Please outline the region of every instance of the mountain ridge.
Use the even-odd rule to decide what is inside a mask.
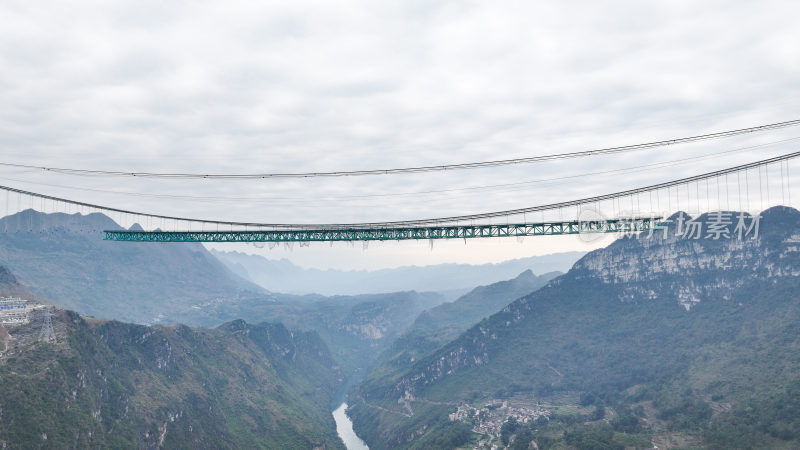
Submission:
[[[121,228],[106,215],[95,213],[89,215],[56,213],[47,214],[26,210],[0,220],[0,256],[0,263],[8,265],[19,280],[37,295],[84,314],[142,323],[157,323],[175,305],[190,305],[215,298],[235,298],[245,293],[264,293],[264,289],[232,273],[200,244],[192,243],[159,244],[110,242],[102,239],[102,230]]]
[[[420,292],[428,291],[435,292],[454,291],[454,299],[475,287],[513,278],[529,268],[535,273],[543,273],[568,270],[585,252],[569,252],[515,259],[501,262],[478,265],[449,263],[425,266],[403,266],[391,269],[365,270],[306,269],[297,266],[286,259],[270,260],[262,256],[235,252],[222,252],[211,248],[211,253],[217,257],[233,271],[272,291],[303,295],[313,293],[324,295],[346,295],[414,290]],[[352,286],[358,286],[359,290],[354,292]]]
[[[479,286],[452,302],[447,302],[421,312],[414,321],[391,345],[380,358],[382,366],[375,369],[374,373],[378,373],[392,367],[400,367],[416,360],[455,338],[474,324],[498,311],[511,302],[542,287],[550,280],[561,274],[560,272],[552,272],[537,276],[529,269],[512,279],[498,282],[484,286]]]
[[[460,402],[489,401],[493,398],[537,404],[543,400],[582,412],[577,396],[600,399],[595,420],[585,411],[580,419],[557,418],[549,424],[524,428],[539,444],[573,439],[574,433],[593,433],[602,428],[605,407],[627,420],[630,426],[611,421],[615,431],[635,440],[654,432],[677,439],[682,434],[713,448],[750,448],[758,442],[789,448],[800,433],[790,413],[774,413],[778,405],[797,400],[792,382],[800,382],[800,360],[796,352],[800,345],[798,298],[800,266],[800,212],[780,207],[762,212],[758,239],[692,239],[676,236],[676,222],[668,225],[665,238],[622,239],[584,256],[571,270],[539,290],[512,303],[404,371],[365,378],[350,401],[355,430],[374,448],[412,448],[438,436],[454,435],[458,423],[446,420]],[[591,425],[570,428],[569,420],[598,421]],[[603,437],[613,449],[615,434]],[[713,218],[706,215],[696,219],[708,225]],[[746,415],[748,409],[760,411],[758,416]]]
[[[13,447],[105,448],[300,448],[343,448],[328,409],[345,376],[317,333],[290,330],[281,324],[250,324],[238,319],[211,329],[195,329],[185,326],[150,326],[84,317],[72,311],[47,306],[32,309],[28,323],[0,325],[0,334],[5,344],[0,355],[0,410],[3,416],[0,445]],[[54,335],[44,340],[39,333],[47,313]],[[10,273],[0,265],[0,273]]]

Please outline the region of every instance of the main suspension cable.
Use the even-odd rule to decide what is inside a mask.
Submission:
[[[702,174],[643,187],[607,194],[575,200],[523,208],[475,214],[414,220],[337,224],[292,224],[226,221],[199,219],[144,213],[83,202],[37,193],[0,185],[0,189],[23,195],[94,209],[145,217],[204,224],[282,229],[324,229],[399,227],[409,227],[458,222],[526,214],[536,212],[556,210],[634,195],[659,190],[706,179],[723,176],[748,169],[778,163],[783,167],[783,162],[800,156],[800,151]],[[785,183],[782,175],[781,184]]]
[[[174,173],[141,172],[64,168],[0,162],[0,166],[28,169],[34,169],[63,174],[81,176],[111,176],[153,178],[204,179],[257,179],[334,177],[384,175],[472,169],[535,163],[550,161],[629,152],[729,137],[745,134],[778,129],[800,125],[799,119],[746,128],[653,142],[583,151],[500,160],[453,164],[398,168],[345,171],[284,173],[224,174]]]

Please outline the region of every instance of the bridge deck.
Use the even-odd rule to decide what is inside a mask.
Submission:
[[[334,241],[378,241],[401,240],[454,239],[496,237],[513,237],[578,234],[585,233],[633,233],[658,229],[661,218],[651,217],[649,218],[632,218],[589,221],[577,221],[507,224],[430,226],[422,227],[328,228],[290,229],[242,231],[144,231],[112,230],[104,231],[106,240],[134,242],[311,242]]]

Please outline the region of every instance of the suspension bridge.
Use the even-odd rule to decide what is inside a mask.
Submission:
[[[129,242],[309,242],[462,239],[494,237],[516,237],[595,233],[633,233],[658,229],[664,216],[651,213],[647,216],[635,215],[642,211],[669,211],[683,209],[691,212],[752,209],[753,203],[762,206],[790,202],[791,188],[789,174],[789,161],[800,156],[800,151],[694,176],[634,189],[570,201],[512,210],[410,221],[343,224],[274,224],[216,221],[148,214],[69,200],[4,186],[0,188],[6,191],[50,201],[76,205],[94,210],[167,220],[179,224],[191,224],[218,229],[197,231],[187,230],[104,230],[104,239]],[[540,214],[543,218],[554,213],[563,216],[572,214],[572,219],[531,222],[479,223],[474,222]],[[600,214],[601,218],[581,219],[585,212]],[[611,211],[607,219],[602,211]],[[218,230],[227,226],[230,230]]]
[[[679,210],[694,214],[716,211],[760,211],[772,205],[791,205],[790,162],[800,156],[799,151],[660,183],[589,197],[522,208],[464,215],[412,220],[379,222],[301,224],[245,222],[210,220],[146,213],[51,196],[7,186],[0,186],[7,193],[64,206],[131,217],[153,219],[162,225],[158,228],[102,230],[104,240],[128,242],[224,242],[307,243],[311,242],[424,240],[563,235],[595,233],[637,233],[661,229],[665,216]],[[629,146],[538,157],[444,166],[435,166],[367,171],[231,175],[211,175],[176,173],[108,172],[33,166],[24,167],[75,175],[102,175],[177,178],[292,178],[373,175],[440,170],[458,170],[503,165],[533,163],[550,159],[565,159],[640,150],[798,125],[800,120],[795,120],[745,129]]]
[[[781,173],[780,185],[782,202],[790,193],[788,161],[800,156],[800,151],[789,154],[659,184],[587,198],[514,210],[412,221],[354,224],[300,225],[249,224],[263,229],[240,231],[105,231],[105,240],[140,242],[286,242],[457,239],[496,237],[518,237],[594,233],[633,233],[659,229],[664,216],[652,214],[648,216],[635,215],[643,210],[660,211],[662,196],[668,210],[681,207],[681,201],[685,200],[683,207],[699,212],[701,203],[705,202],[706,210],[712,211],[712,185],[717,196],[716,209],[722,211],[722,178],[725,185],[725,209],[730,209],[730,179],[736,177],[737,199],[740,207],[750,206],[750,180],[752,172],[753,183],[760,186],[759,201],[764,201],[764,178],[772,165],[778,165]],[[563,221],[495,224],[475,224],[471,222],[489,219],[559,211],[562,216],[565,209],[575,212],[575,219]],[[581,220],[584,211],[600,212],[607,203],[616,204],[621,214],[626,199],[631,207],[624,217]],[[740,181],[746,179],[744,194]],[[701,183],[706,195],[701,197]],[[762,170],[767,172],[762,178]],[[741,198],[746,199],[743,206]]]

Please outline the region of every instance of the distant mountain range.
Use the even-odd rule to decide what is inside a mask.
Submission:
[[[653,447],[766,448],[799,448],[800,440],[800,288],[800,212],[778,206],[762,213],[758,239],[736,240],[737,213],[722,227],[732,238],[678,236],[677,216],[665,234],[659,231],[650,238],[625,238],[585,256],[567,273],[476,324],[455,339],[408,365],[370,374],[349,399],[356,431],[374,450],[396,448],[456,447],[475,437],[470,430],[480,431],[483,439],[512,448],[558,448],[649,448]],[[715,220],[706,214],[695,220],[707,231]],[[511,413],[520,421],[504,424]]]
[[[349,372],[367,364],[423,311],[446,301],[441,294],[409,291],[369,295],[326,297],[318,295],[297,296],[271,292],[231,272],[200,244],[182,243],[154,244],[103,241],[101,231],[121,228],[108,217],[101,214],[80,215],[48,214],[27,210],[0,220],[0,262],[12,270],[0,274],[20,281],[35,294],[56,304],[84,315],[144,324],[163,323],[180,323],[192,326],[216,327],[225,322],[245,318],[250,322],[281,322],[292,328],[317,331]]]
[[[40,297],[85,315],[139,323],[181,323],[192,326],[215,327],[222,323],[242,318],[252,322],[281,322],[292,328],[318,332],[348,373],[371,364],[422,312],[446,301],[448,297],[432,292],[420,293],[404,288],[398,292],[333,296],[283,294],[273,287],[267,290],[235,274],[199,244],[175,243],[166,244],[109,242],[102,240],[102,230],[121,228],[108,217],[100,214],[45,214],[28,210],[0,220],[0,262],[10,267],[16,277]],[[358,291],[360,287],[353,277],[375,276],[380,279],[408,276],[436,279],[439,273],[448,273],[451,278],[461,271],[477,274],[467,281],[460,281],[457,287],[476,282],[481,266],[454,265],[381,271],[377,274],[305,270],[284,261],[271,268],[269,276],[286,284],[294,276],[296,283],[310,285],[314,277],[351,279],[351,290]],[[520,265],[541,264],[545,262],[519,260],[502,265],[487,266],[493,273]],[[234,258],[268,264],[265,258],[240,254],[215,254],[227,261]],[[487,303],[482,310],[489,313],[503,306]],[[553,261],[569,259],[570,254],[544,258]],[[403,280],[395,279],[386,289],[403,286]]]
[[[263,288],[232,273],[200,244],[182,243],[168,244],[124,243],[103,241],[102,230],[121,229],[114,221],[102,214],[47,214],[27,210],[16,214],[0,219],[0,264],[5,264],[24,285],[36,294],[65,308],[77,311],[82,314],[140,323],[155,323],[172,316],[175,310],[215,299],[234,299],[242,295],[252,295],[266,292]]]
[[[539,274],[557,271],[566,272],[585,252],[568,252],[510,260],[501,263],[477,265],[459,264],[444,264],[428,266],[410,266],[370,271],[351,271],[307,269],[296,266],[286,259],[271,260],[259,255],[254,255],[237,252],[222,252],[211,249],[211,252],[233,272],[256,283],[270,291],[295,294],[348,295],[415,290],[419,292],[442,292],[450,299],[454,299],[476,287],[510,279],[527,270]]]
[[[262,295],[229,300],[210,301],[175,311],[170,320],[205,326],[210,326],[243,317],[251,321],[280,322],[291,328],[318,332],[348,374],[373,364],[379,354],[425,310],[441,304],[445,297],[435,293],[407,292],[326,297],[317,295],[295,296],[283,294]]]
[[[581,254],[576,252],[529,258],[478,266],[451,264],[423,267],[407,267],[374,271],[346,271],[302,269],[285,260],[271,261],[259,256],[233,252],[226,253],[206,250],[201,244],[183,243],[156,244],[111,242],[102,240],[102,230],[121,229],[114,221],[102,214],[47,214],[26,210],[0,220],[0,264],[7,264],[16,276],[34,293],[63,307],[88,315],[141,323],[166,323],[189,320],[182,313],[200,305],[230,303],[236,311],[235,301],[256,302],[264,299],[292,301],[300,298],[278,294],[314,292],[337,295],[410,291],[440,291],[444,296],[438,302],[453,299],[479,285],[511,278],[528,269],[542,273],[570,266]],[[224,320],[211,323],[209,315],[200,325],[216,325]]]

